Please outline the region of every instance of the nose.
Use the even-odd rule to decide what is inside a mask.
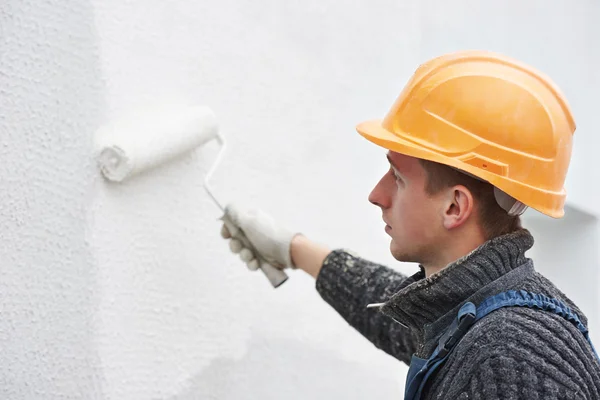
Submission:
[[[391,199],[389,186],[387,178],[389,174],[385,174],[379,181],[376,185],[371,192],[368,197],[369,202],[383,209],[388,209],[391,205]]]

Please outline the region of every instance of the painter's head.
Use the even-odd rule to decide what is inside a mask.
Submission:
[[[355,129],[370,142],[390,151],[391,168],[372,191],[369,200],[380,207],[392,240],[391,249],[396,259],[422,263],[426,271],[438,269],[468,253],[486,240],[517,229],[521,226],[517,216],[529,207],[554,218],[563,217],[566,194],[564,186],[571,155],[575,122],[568,103],[558,87],[543,73],[507,56],[487,51],[466,50],[441,55],[423,63],[417,68],[384,117],[359,123]]]
[[[387,155],[390,167],[369,195],[369,201],[381,208],[386,231],[391,237],[390,249],[396,260],[443,267],[446,262],[453,261],[451,254],[460,254],[460,246],[470,246],[513,231],[521,227],[519,216],[509,216],[507,212],[499,206],[495,198],[493,186],[442,164],[415,158],[390,151]]]

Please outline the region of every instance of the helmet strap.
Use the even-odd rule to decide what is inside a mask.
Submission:
[[[509,216],[515,216],[522,215],[526,210],[529,207],[517,200],[500,189],[494,186],[494,194],[497,204],[507,212]]]

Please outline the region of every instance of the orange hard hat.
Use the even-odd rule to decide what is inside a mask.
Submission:
[[[499,54],[482,51],[464,51],[448,54],[432,59],[418,68],[384,119],[364,122],[357,126],[357,131],[364,137],[378,145],[395,152],[448,165],[490,183],[523,207],[528,206],[555,218],[563,217],[566,193],[564,183],[570,160],[575,123],[569,106],[558,88],[550,79],[531,67]]]

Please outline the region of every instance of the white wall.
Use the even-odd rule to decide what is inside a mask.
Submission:
[[[60,1],[25,2],[9,0],[0,3],[0,332],[0,399],[38,399],[103,398],[102,370],[97,345],[97,313],[101,295],[98,285],[98,273],[104,267],[93,261],[93,249],[86,241],[88,204],[92,201],[92,188],[97,175],[91,157],[93,129],[102,121],[107,99],[101,77],[99,45],[92,6],[84,1],[67,6]]]
[[[0,253],[0,399],[212,399],[401,398],[406,368],[377,350],[351,329],[318,297],[311,279],[297,272],[280,289],[272,290],[262,275],[248,273],[218,236],[219,212],[202,189],[202,180],[216,153],[216,146],[207,146],[196,153],[121,186],[105,184],[93,166],[93,133],[105,122],[138,108],[175,102],[207,104],[215,110],[230,147],[212,185],[223,202],[236,200],[266,209],[284,223],[334,247],[350,247],[367,257],[412,273],[414,267],[393,265],[377,210],[366,201],[368,192],[386,168],[384,152],[360,138],[353,129],[357,121],[383,116],[418,63],[442,51],[475,46],[503,51],[544,69],[562,85],[575,110],[579,126],[569,189],[575,207],[597,216],[598,193],[586,180],[598,177],[592,163],[592,133],[597,126],[590,100],[600,84],[593,74],[600,61],[595,44],[598,3],[526,1],[534,15],[525,16],[524,2],[491,3],[426,1],[344,2],[328,0],[294,2],[223,0],[217,2],[109,0],[65,4],[56,0],[40,0],[34,4],[8,0],[0,5],[0,211]],[[579,247],[586,260],[596,254],[595,266],[580,262],[580,273],[595,277],[584,295],[572,294],[588,309],[597,313],[599,300],[592,293],[598,282],[597,226],[591,216],[585,241],[568,234],[564,248]],[[561,229],[539,240],[541,261],[564,260],[553,256]],[[579,220],[565,219],[561,227],[580,230]],[[555,220],[539,222],[541,233]]]

